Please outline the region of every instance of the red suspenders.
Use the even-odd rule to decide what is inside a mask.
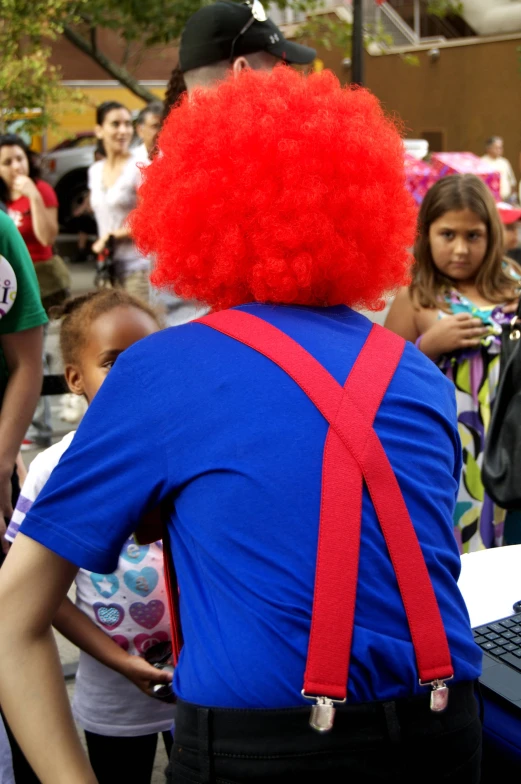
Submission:
[[[417,537],[397,481],[384,449],[373,427],[374,419],[403,353],[404,341],[392,333],[374,325],[343,389],[321,364],[289,336],[258,317],[235,309],[204,316],[199,322],[249,346],[273,361],[291,377],[316,406],[330,425],[324,449],[321,508],[312,619],[303,694],[306,698],[314,700],[310,723],[318,732],[332,729],[335,702],[346,701],[349,662],[353,629],[359,556],[363,481],[367,485],[390,554],[408,621],[421,684],[431,686],[431,709],[438,712],[446,707],[449,692],[444,682],[453,677],[450,653],[438,605]],[[174,627],[178,628],[177,613],[174,607]]]
[[[163,556],[165,576],[165,582],[170,615],[172,638],[172,658],[174,666],[177,666],[180,652],[183,644],[182,632],[179,611],[179,592],[176,574],[171,550],[170,537],[167,525],[163,524]]]

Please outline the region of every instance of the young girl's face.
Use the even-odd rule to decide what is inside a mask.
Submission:
[[[72,392],[79,395],[84,395],[90,403],[98,391],[118,356],[129,347],[141,339],[159,330],[157,323],[150,315],[136,308],[127,306],[119,306],[101,315],[92,322],[88,329],[88,338],[78,358],[78,364],[66,367],[65,372],[67,382]]]
[[[103,142],[106,153],[122,154],[127,153],[132,139],[133,131],[132,121],[130,113],[127,109],[122,107],[113,109],[107,113],[102,124],[96,126],[96,132],[97,138]]]
[[[429,242],[434,263],[437,268],[441,273],[457,282],[470,282],[474,281],[487,252],[488,236],[487,226],[477,214],[468,209],[448,211],[430,225],[429,232]]]
[[[29,162],[23,149],[16,145],[5,145],[0,150],[0,176],[4,181],[8,188],[11,189],[16,176],[29,174]]]

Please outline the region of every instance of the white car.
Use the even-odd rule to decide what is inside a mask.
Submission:
[[[59,224],[65,229],[75,215],[75,209],[83,203],[87,192],[87,172],[91,164],[95,162],[95,155],[97,140],[92,131],[79,134],[59,144],[41,158],[41,177],[56,190],[59,203]]]

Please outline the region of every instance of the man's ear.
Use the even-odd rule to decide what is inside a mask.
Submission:
[[[250,66],[246,58],[241,56],[235,59],[232,65],[231,69],[234,75],[235,76],[245,69],[249,69]]]
[[[64,373],[66,382],[71,393],[82,396],[84,392],[82,373],[78,367],[71,365],[66,365]]]

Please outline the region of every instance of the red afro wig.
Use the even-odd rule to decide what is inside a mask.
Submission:
[[[364,89],[341,88],[333,73],[325,71],[308,77],[282,65],[271,72],[247,70],[211,89],[196,91],[171,112],[160,137],[158,155],[144,173],[139,205],[131,217],[132,233],[140,250],[155,257],[152,283],[221,309],[252,301],[321,306],[340,304],[380,309],[383,295],[406,283],[411,261],[408,250],[414,243],[416,211],[405,185],[403,144],[394,123],[386,117],[376,98]]]

